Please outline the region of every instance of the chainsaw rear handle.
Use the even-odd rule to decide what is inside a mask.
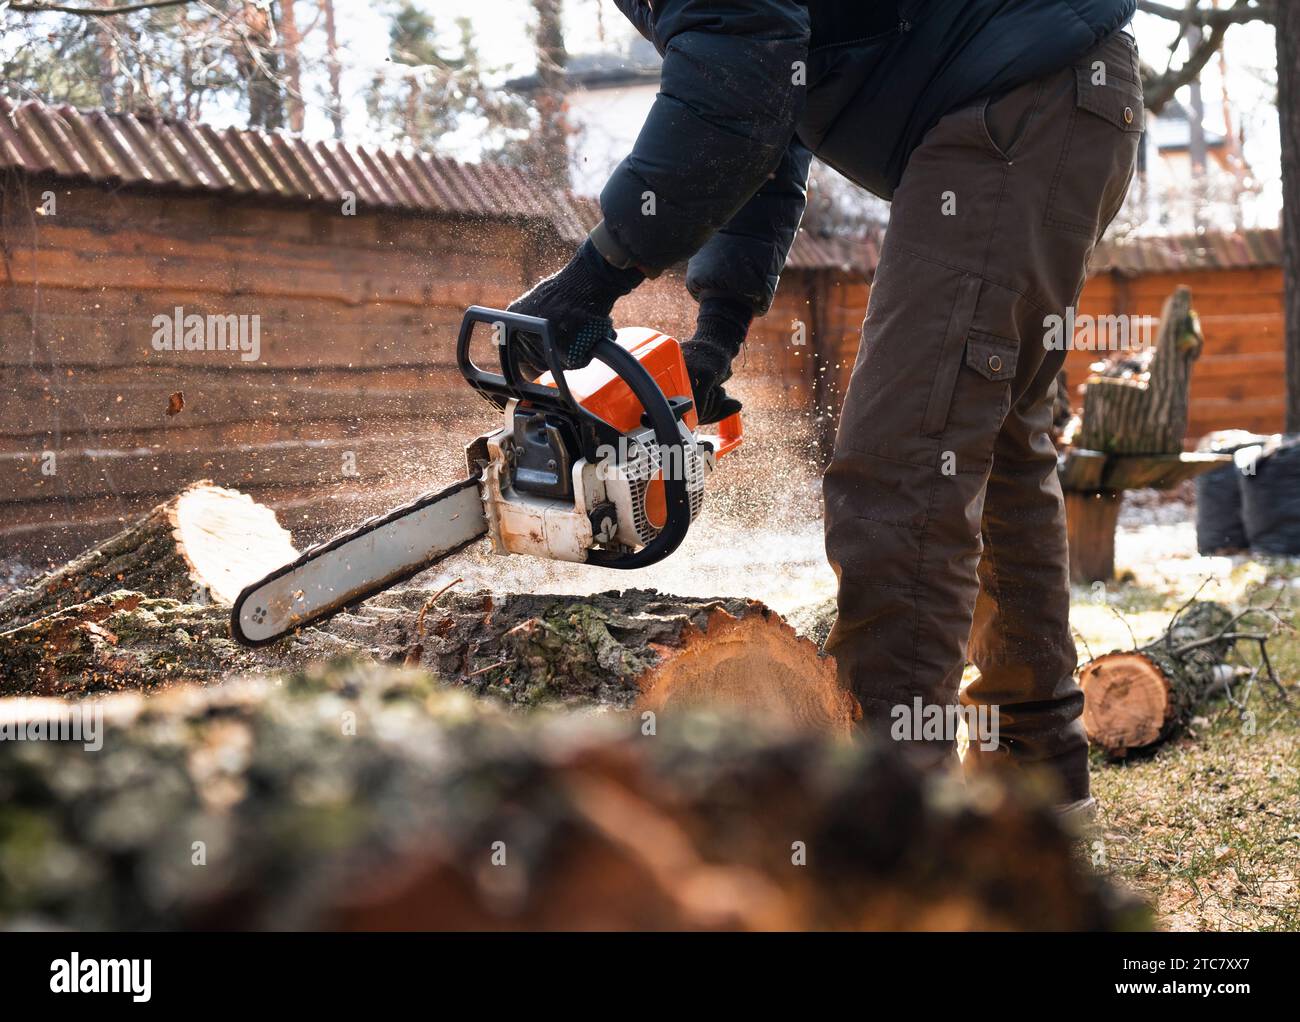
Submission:
[[[470,306],[463,319],[457,343],[457,364],[468,383],[501,409],[512,399],[522,399],[542,409],[587,419],[619,432],[574,400],[565,379],[562,356],[549,320],[478,306]],[[685,446],[672,405],[652,377],[635,356],[610,338],[602,338],[592,347],[592,357],[606,365],[625,382],[644,409],[661,450],[661,475],[665,490],[666,522],[652,541],[633,553],[622,554],[593,550],[588,553],[587,563],[615,569],[633,569],[651,565],[675,552],[691,526],[690,498],[686,478],[672,478],[662,469],[686,465]],[[523,331],[540,337],[547,362],[556,386],[550,387],[527,380],[520,374],[515,346],[517,335]],[[487,372],[476,365],[468,354],[474,327],[479,322],[496,328],[501,374]]]
[[[573,413],[576,407],[565,381],[551,323],[545,319],[478,306],[472,306],[467,309],[460,328],[457,345],[457,365],[467,382],[496,406],[503,409],[511,399],[526,399],[543,409]],[[547,387],[526,379],[519,371],[516,343],[519,333],[529,333],[541,338],[543,352],[558,388]],[[480,323],[491,326],[496,334],[494,339],[498,347],[499,373],[486,371],[473,362],[469,351],[475,325]]]

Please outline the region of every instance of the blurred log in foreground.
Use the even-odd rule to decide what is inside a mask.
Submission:
[[[9,733],[68,711],[103,709],[97,752],[70,741],[0,741],[0,925],[86,928],[831,929],[1122,929],[1146,924],[1142,910],[1076,861],[1052,811],[990,781],[969,790],[915,773],[888,748],[858,748],[744,721],[693,712],[661,718],[605,714],[514,714],[438,684],[423,671],[339,662],[304,673],[84,701],[0,699],[0,725]]]

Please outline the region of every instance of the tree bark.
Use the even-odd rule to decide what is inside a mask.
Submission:
[[[1137,358],[1118,358],[1111,369],[1088,378],[1084,389],[1083,406],[1076,444],[1083,449],[1111,454],[1176,454],[1182,450],[1187,426],[1191,367],[1201,351],[1202,341],[1197,317],[1192,309],[1190,290],[1180,286],[1165,303],[1158,329],[1156,348],[1143,369],[1141,353]]]
[[[988,780],[974,798],[958,782],[920,775],[889,744],[842,746],[723,716],[686,714],[650,733],[637,718],[566,714],[506,715],[484,701],[440,689],[423,672],[336,663],[281,677],[203,688],[187,686],[147,699],[127,692],[82,705],[55,700],[0,699],[0,777],[8,778],[0,840],[0,911],[31,926],[82,929],[802,930],[806,929],[1123,930],[1148,923],[1140,906],[1079,863],[1051,808]],[[61,741],[19,741],[39,737],[83,705],[101,714],[97,731]]]
[[[378,597],[355,615],[337,617],[328,630],[345,641],[373,649],[381,659],[418,663],[477,694],[520,705],[587,704],[667,713],[695,705],[730,706],[792,726],[845,736],[859,710],[854,699],[837,681],[833,660],[821,656],[817,643],[802,635],[762,603],[741,598],[696,599],[637,589],[579,597],[532,594],[448,593],[426,609],[431,594],[426,590],[399,591]]]
[[[1083,721],[1090,739],[1112,757],[1123,758],[1133,751],[1150,749],[1178,733],[1204,701],[1233,679],[1237,670],[1225,662],[1236,643],[1232,638],[1221,638],[1234,618],[1230,610],[1213,602],[1195,602],[1178,615],[1164,635],[1139,649],[1113,652],[1090,661],[1080,669],[1079,682],[1085,698]]]
[[[269,8],[265,10],[249,2],[245,2],[242,14],[243,32],[241,42],[235,52],[235,60],[246,87],[249,127],[276,130],[282,127],[284,122],[284,98],[279,77],[279,52],[272,44],[275,34],[274,14]]]
[[[818,646],[760,603],[743,599],[693,599],[637,590],[580,597],[531,594],[444,593],[415,587],[381,595],[355,611],[260,650],[247,650],[230,640],[226,607],[200,606],[124,590],[106,593],[0,633],[0,695],[49,695],[160,688],[188,681],[219,682],[233,674],[260,673],[339,656],[424,667],[444,682],[490,700],[513,706],[599,707],[660,715],[700,706],[736,708],[787,727],[846,737],[858,712],[856,701],[838,684],[833,661],[820,655]]]
[[[553,187],[569,188],[569,128],[566,116],[566,68],[568,57],[564,40],[562,21],[562,0],[532,0],[537,20],[534,32],[539,87],[536,94],[536,104],[539,116],[537,147],[541,172]]]
[[[118,109],[116,83],[119,59],[117,44],[110,26],[101,21],[94,26],[96,59],[98,65],[99,87],[101,103],[104,109],[109,112],[114,112]]]
[[[282,46],[286,84],[286,101],[289,129],[295,133],[302,133],[305,123],[305,106],[302,95],[300,45],[301,37],[297,24],[293,0],[280,0]]]
[[[1286,380],[1285,431],[1300,432],[1300,4],[1289,2],[1278,4],[1275,16],[1278,69],[1278,109],[1280,126],[1283,197],[1282,220],[1285,317]]]
[[[326,39],[328,76],[330,91],[330,115],[334,136],[337,140],[343,138],[343,120],[341,86],[341,77],[342,69],[338,54],[338,44],[334,4],[332,0],[318,0],[324,16],[324,24]]]

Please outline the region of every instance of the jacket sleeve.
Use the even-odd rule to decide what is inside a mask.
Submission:
[[[751,305],[755,315],[760,316],[768,311],[806,205],[806,188],[811,158],[811,152],[796,140],[789,144],[773,174],[733,217],[707,241],[691,259],[687,271],[687,288],[697,301],[712,297],[726,297],[742,300]]]
[[[654,44],[664,56],[660,91],[632,150],[611,176],[601,195],[602,220],[591,237],[606,259],[618,266],[636,266],[652,276],[696,253],[714,233],[737,217],[759,190],[771,185],[772,191],[737,220],[735,238],[746,234],[773,247],[786,226],[761,227],[760,211],[771,207],[788,159],[795,125],[804,101],[805,76],[798,73],[807,57],[809,30],[808,10],[797,0],[655,0],[651,26]],[[626,12],[635,20],[641,4],[629,3]]]

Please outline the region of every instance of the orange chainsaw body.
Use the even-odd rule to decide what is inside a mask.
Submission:
[[[565,378],[574,399],[588,411],[598,416],[623,433],[633,433],[641,430],[642,406],[627,384],[603,363],[594,361],[584,368],[565,372]],[[617,342],[634,355],[651,376],[664,394],[670,396],[691,396],[692,390],[680,343],[669,335],[647,328],[625,328],[618,331]],[[715,426],[720,443],[714,455],[720,457],[739,446],[744,437],[740,416],[737,412]],[[693,406],[682,419],[692,432],[697,430],[697,414]],[[553,375],[547,371],[536,382],[548,386],[555,387]]]
[[[642,429],[642,406],[627,384],[612,369],[600,362],[594,361],[584,368],[566,372],[565,377],[574,400],[588,411],[600,417],[622,433],[634,433]],[[636,357],[666,396],[689,396],[692,392],[689,376],[679,342],[669,335],[647,328],[623,328],[618,331],[617,342]],[[716,425],[718,441],[714,456],[720,458],[738,447],[743,441],[743,429],[738,412]],[[666,505],[662,479],[655,476],[646,494],[646,514],[655,527],[661,527],[666,519]],[[693,406],[683,417],[683,422],[693,432],[697,431],[698,418]],[[555,387],[554,376],[549,371],[535,381],[546,386]]]

